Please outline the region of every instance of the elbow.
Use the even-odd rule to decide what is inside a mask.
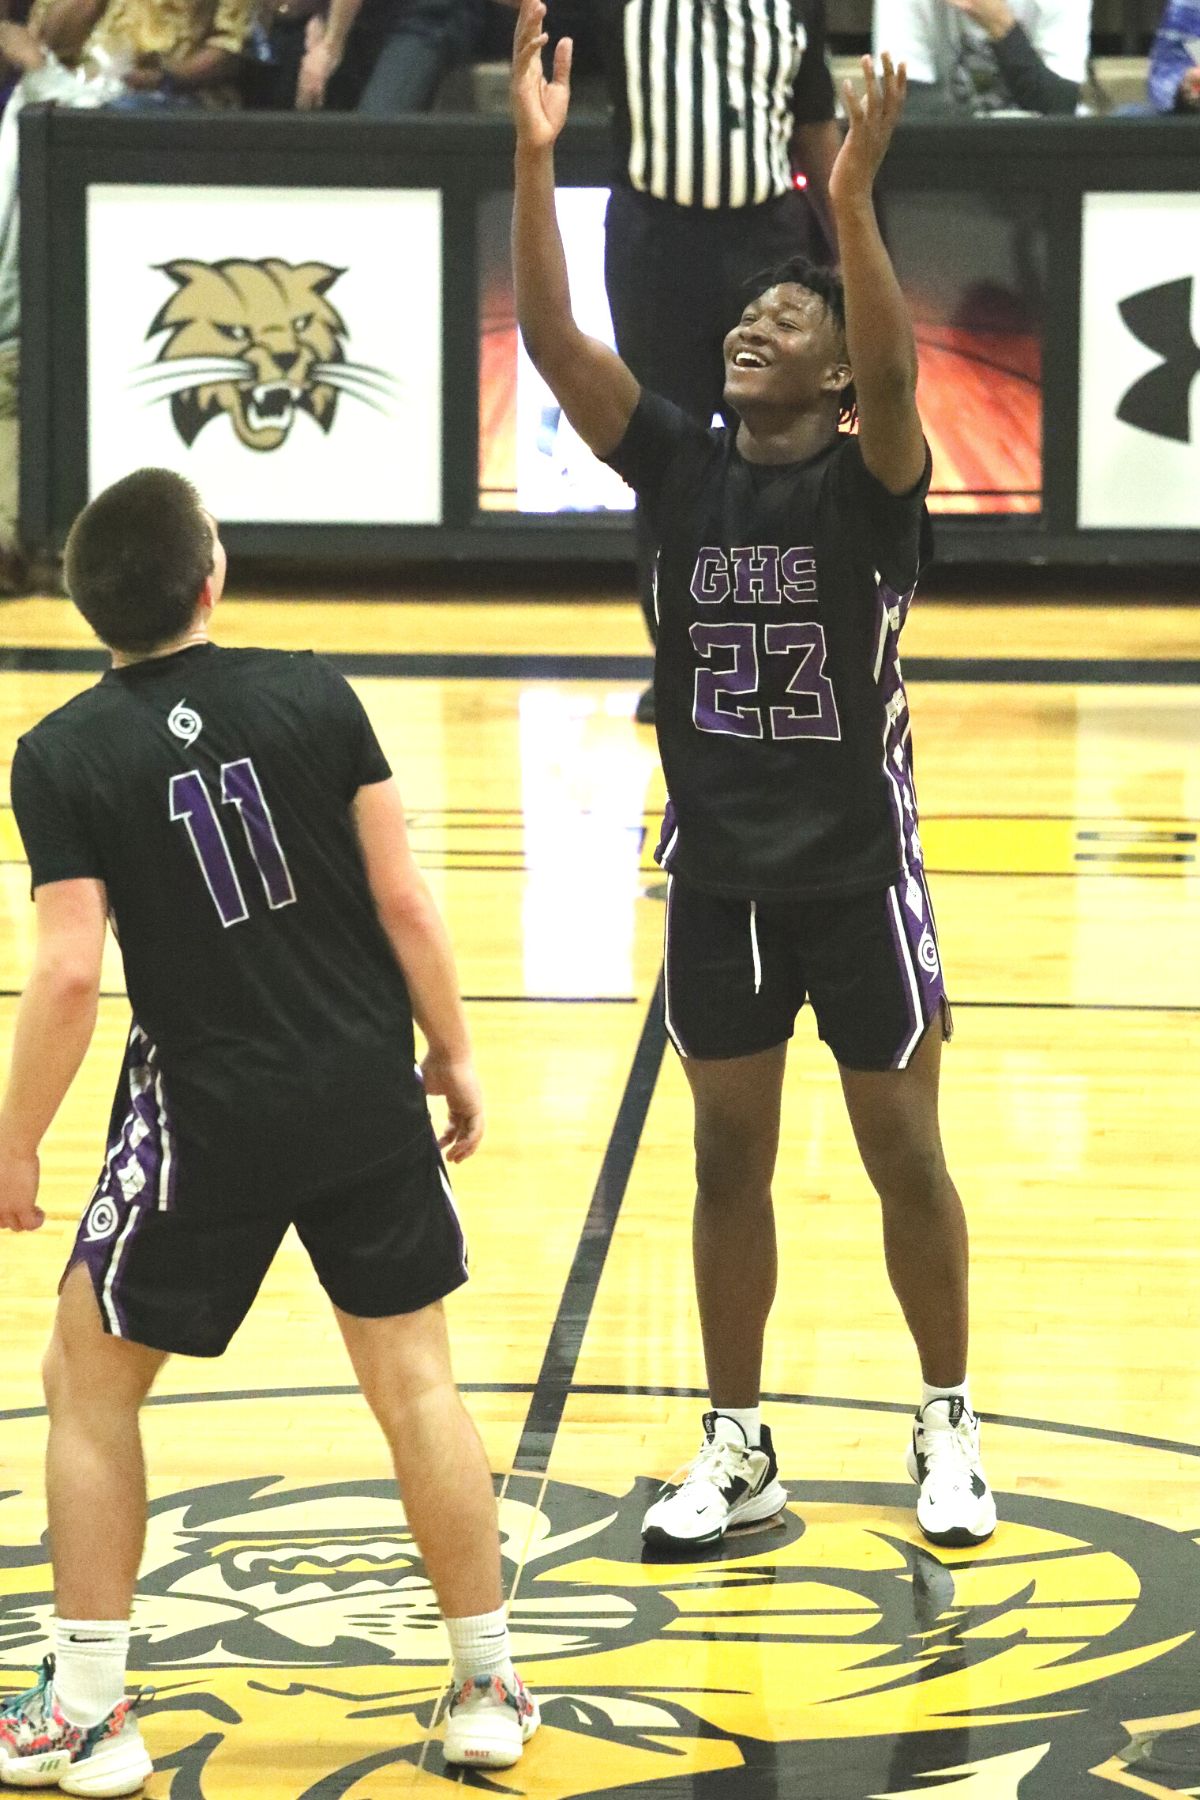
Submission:
[[[98,1000],[100,985],[100,970],[94,963],[69,956],[54,956],[39,964],[34,979],[40,1001],[56,1012],[73,1014],[93,1008]]]
[[[376,909],[385,932],[391,940],[408,938],[426,927],[434,911],[432,898],[423,880],[419,878],[412,883],[394,887],[376,897]]]
[[[870,384],[870,398],[876,404],[890,410],[909,405],[915,398],[917,388],[919,369],[915,348],[912,353],[872,377]],[[865,384],[860,383],[857,390],[861,401]]]

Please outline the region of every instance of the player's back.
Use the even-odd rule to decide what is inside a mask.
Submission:
[[[389,773],[365,715],[345,681],[315,656],[201,646],[115,670],[24,738],[14,772],[14,798],[24,793],[23,813],[61,808],[60,832],[105,883],[136,1022],[154,1047],[181,1154],[217,1175],[232,1197],[271,1175],[313,1190],[386,1156],[424,1125],[424,1106],[413,1072],[413,1030],[407,991],[371,899],[350,809],[358,788]]]

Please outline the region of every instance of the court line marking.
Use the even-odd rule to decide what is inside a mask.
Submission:
[[[465,1004],[595,1005],[637,1005],[637,995],[539,995],[517,994],[465,994],[460,997]],[[104,990],[97,995],[98,1000],[128,1000],[128,994],[123,990],[110,991]],[[0,999],[20,999],[23,989],[0,988]]]
[[[1112,1443],[1200,1459],[1200,1444],[1094,1426],[985,1411],[977,1416],[989,1425]],[[258,1402],[277,1399],[355,1397],[361,1392],[355,1384],[325,1386],[231,1390],[150,1396],[144,1404],[150,1407],[199,1404],[214,1402]],[[764,1405],[807,1406],[831,1410],[861,1411],[912,1416],[912,1402],[904,1402],[764,1390],[761,1398]],[[603,1383],[580,1383],[572,1385],[571,1394],[589,1397],[638,1398],[676,1398],[708,1402],[707,1388]],[[478,1394],[533,1394],[536,1385],[529,1381],[516,1383],[459,1381],[460,1392]],[[0,1423],[46,1417],[45,1406],[0,1410]],[[542,1476],[543,1470],[516,1470],[512,1473]],[[0,1498],[14,1493],[0,1486]]]
[[[514,1470],[543,1473],[549,1465],[609,1250],[628,1185],[666,1047],[663,999],[663,974],[660,970],[619,1104],[572,1263],[565,1282],[513,1461]]]
[[[643,654],[564,653],[321,651],[322,657],[345,675],[422,679],[613,680],[648,681],[653,671],[653,659]],[[1200,658],[1045,658],[933,657],[911,656],[904,661],[907,680],[977,684],[1010,683],[1123,686],[1200,684]],[[26,647],[0,651],[0,672],[104,673],[110,665],[106,653],[91,650]]]
[[[1040,1000],[974,999],[954,998],[955,1009],[1036,1010],[1192,1015],[1200,1014],[1200,1002],[1192,1004],[1140,1002],[1087,1002]],[[597,1005],[637,1005],[637,995],[585,996],[552,996],[509,994],[495,995],[468,995],[462,996],[464,1004]],[[128,994],[123,991],[101,991],[98,1000],[128,1002]],[[23,989],[1,988],[0,999],[21,999]]]

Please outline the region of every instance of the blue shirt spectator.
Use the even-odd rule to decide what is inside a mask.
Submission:
[[[1152,47],[1149,75],[1149,95],[1154,109],[1161,113],[1200,111],[1200,0],[1167,0]]]

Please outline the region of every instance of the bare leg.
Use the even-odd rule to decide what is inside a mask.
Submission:
[[[490,1471],[481,1441],[454,1384],[443,1307],[438,1303],[415,1313],[380,1319],[362,1319],[337,1311],[337,1318],[361,1388],[388,1440],[407,1517],[445,1618],[462,1618],[495,1611],[503,1604],[496,1505]]]
[[[764,1335],[776,1288],[777,1252],[771,1187],[778,1146],[782,1084],[786,1058],[786,1044],[752,1056],[723,1060],[684,1059],[683,1065],[694,1099],[697,1190],[693,1229],[693,1254],[709,1390],[716,1407],[754,1407],[759,1401]]]
[[[968,1328],[968,1236],[963,1207],[945,1163],[938,1118],[938,1093],[942,1036],[941,1023],[935,1019],[906,1070],[875,1073],[840,1070],[849,1115],[863,1163],[882,1203],[885,1254],[889,1276],[918,1350],[924,1380],[933,1385],[953,1386],[966,1378]]]
[[[58,1616],[71,1619],[120,1620],[129,1616],[145,1535],[147,1501],[144,1463],[138,1412],[167,1356],[109,1335],[104,1331],[87,1271],[77,1266],[65,1282],[43,1371],[50,1426],[47,1453],[47,1486],[50,1538]]]

